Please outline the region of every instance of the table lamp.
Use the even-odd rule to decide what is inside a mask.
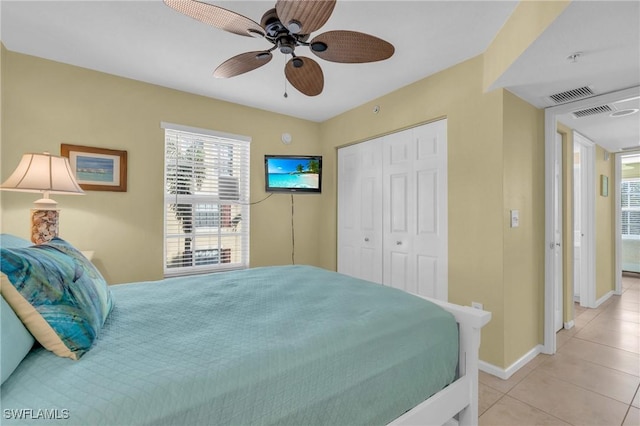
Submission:
[[[43,198],[35,201],[34,206],[31,210],[31,239],[33,243],[38,244],[45,243],[58,235],[59,221],[59,210],[57,206],[57,202],[49,197],[50,194],[60,194],[83,195],[84,192],[76,181],[74,175],[67,158],[53,155],[44,151],[44,153],[32,153],[24,154],[16,169],[5,182],[0,185],[0,190],[26,192],[38,192],[43,194]]]

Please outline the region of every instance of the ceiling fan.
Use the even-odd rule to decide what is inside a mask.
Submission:
[[[311,33],[317,30],[326,23],[334,9],[336,0],[278,0],[275,6],[264,14],[259,24],[251,19],[227,9],[195,0],[163,0],[166,5],[190,17],[215,27],[238,35],[265,39],[274,45],[270,49],[243,53],[233,57],[224,62],[215,69],[214,76],[218,78],[230,78],[258,68],[268,63],[273,57],[271,52],[278,49],[281,53],[292,56],[285,66],[285,78],[298,90],[308,96],[316,96],[322,92],[324,85],[324,76],[319,64],[311,58],[296,55],[295,49],[302,46],[310,48],[311,52],[324,60],[341,63],[364,63],[385,60],[392,56],[395,49],[391,44],[381,39],[364,33],[344,30],[330,31],[318,35],[309,40]]]

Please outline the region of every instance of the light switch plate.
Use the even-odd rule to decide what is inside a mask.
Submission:
[[[511,227],[514,228],[519,227],[519,211],[517,210],[511,210]]]

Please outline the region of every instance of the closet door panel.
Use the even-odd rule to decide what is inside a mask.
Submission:
[[[416,292],[422,295],[433,294],[437,294],[437,270],[438,258],[436,257],[422,255],[418,255],[416,261],[417,269]]]
[[[414,128],[413,140],[416,145],[416,158],[412,166],[416,177],[416,196],[417,200],[416,217],[416,235],[413,246],[413,251],[416,261],[416,276],[419,294],[443,300],[448,300],[448,252],[447,235],[448,231],[447,208],[447,158],[446,119]]]
[[[375,248],[370,248],[362,247],[360,253],[360,257],[358,262],[353,264],[358,266],[359,268],[357,276],[360,278],[371,281],[380,283],[380,278],[376,270],[380,268],[380,261],[379,257],[378,252]]]
[[[389,281],[385,281],[385,285],[400,289],[407,291],[407,287],[410,280],[409,261],[409,257],[406,252],[398,251],[393,249],[389,251]]]
[[[338,272],[380,283],[382,282],[382,186],[380,170],[381,166],[381,145],[373,140],[344,148],[338,149]]]
[[[395,233],[406,233],[408,230],[408,212],[407,207],[408,178],[407,174],[398,174],[389,176],[389,193],[390,201],[388,210],[390,227],[388,232]]]
[[[433,170],[421,170],[416,173],[416,178],[417,186],[416,190],[417,206],[417,234],[422,236],[437,233],[438,226],[437,221],[438,203],[437,190],[438,182],[437,171]]]
[[[382,171],[384,184],[383,191],[384,195],[383,202],[384,209],[383,214],[384,229],[383,242],[383,284],[408,291],[415,281],[415,272],[412,264],[411,253],[415,231],[415,179],[411,167],[416,154],[415,145],[412,141],[412,130],[407,130],[383,137],[383,146]]]
[[[358,264],[359,252],[359,247],[357,244],[357,238],[359,233],[356,228],[357,218],[354,214],[360,210],[358,205],[359,199],[356,192],[359,181],[358,169],[359,165],[358,153],[359,149],[356,147],[349,147],[339,151],[338,160],[338,167],[340,178],[338,184],[338,252],[337,267],[338,271],[347,275],[356,276],[359,272]]]
[[[377,203],[375,195],[376,192],[375,185],[380,184],[375,177],[367,177],[362,180],[360,197],[361,209],[360,213],[361,229],[367,231],[379,231],[374,228],[378,225],[376,216],[379,215],[379,211],[380,206]],[[355,196],[354,200],[358,198]]]

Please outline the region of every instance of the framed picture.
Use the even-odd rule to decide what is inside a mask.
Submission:
[[[127,192],[127,151],[123,151],[76,145],[65,144],[61,144],[61,155],[68,158],[77,181],[83,190]]]
[[[608,187],[608,176],[604,175],[601,175],[601,190],[600,192],[602,197],[608,197],[609,188]]]

